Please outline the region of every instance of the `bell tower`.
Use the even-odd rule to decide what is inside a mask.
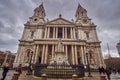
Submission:
[[[45,12],[43,5],[43,2],[40,6],[34,9],[34,15],[32,16],[37,16],[41,18],[45,18],[46,15]]]
[[[83,8],[80,4],[79,2],[78,7],[79,8],[77,8],[75,16],[77,20],[80,19],[85,18],[89,18],[87,17],[87,13],[86,9]]]
[[[30,17],[30,21],[27,22],[30,22],[31,25],[44,25],[45,21],[45,17],[46,15],[45,10],[42,2],[39,7],[38,5],[38,7],[34,9],[34,13],[32,17]]]
[[[93,25],[95,24],[91,22],[91,20],[87,15],[87,10],[83,8],[80,4],[79,2],[75,15],[76,19],[76,25],[81,26],[79,25],[86,26]]]

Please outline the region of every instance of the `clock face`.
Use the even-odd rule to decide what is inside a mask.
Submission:
[[[39,18],[35,17],[36,18],[33,18],[32,22],[34,23],[38,23],[39,22]]]
[[[83,19],[82,21],[85,25],[86,23],[87,25],[88,21],[87,19]]]

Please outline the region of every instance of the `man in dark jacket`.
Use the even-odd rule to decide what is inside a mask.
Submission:
[[[108,80],[112,80],[110,78],[111,72],[111,68],[106,68],[106,73]]]
[[[7,63],[3,66],[2,79],[0,80],[5,80],[5,78],[9,70],[9,64]]]

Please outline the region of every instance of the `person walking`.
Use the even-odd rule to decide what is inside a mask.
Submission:
[[[99,71],[100,76],[102,72],[102,71],[100,66],[98,69]]]
[[[19,64],[18,69],[18,73],[19,75],[22,74],[22,64]]]
[[[110,76],[111,74],[111,68],[106,68],[106,73],[108,80],[111,80]]]
[[[5,80],[7,74],[9,70],[9,65],[10,64],[6,63],[5,64],[2,69],[3,69],[2,75],[2,79],[0,80]]]
[[[105,70],[104,67],[101,67],[101,70],[103,74],[105,74]]]

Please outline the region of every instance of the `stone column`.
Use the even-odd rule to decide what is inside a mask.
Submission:
[[[45,29],[45,33],[44,38],[46,38],[47,32],[47,26]]]
[[[62,49],[63,53],[64,52],[64,48],[65,46],[63,44]]]
[[[45,55],[45,45],[43,43],[42,54],[42,58],[41,63],[44,64],[44,59],[45,57],[44,53]]]
[[[66,45],[65,47],[66,51],[65,49],[66,53],[66,57],[68,58],[68,46]]]
[[[49,38],[50,31],[50,27],[48,27],[47,30],[47,38]]]
[[[58,27],[56,27],[56,38],[58,38]]]
[[[39,45],[37,45],[37,47],[35,55],[35,62],[33,63],[36,63],[38,59],[38,55],[39,49]]]
[[[81,53],[82,62],[85,66],[85,59],[84,61],[85,57],[85,56],[83,52],[83,46],[81,44],[81,51],[80,49]]]
[[[86,55],[87,51],[86,53],[86,48],[87,47],[83,46],[83,49],[85,57],[84,58],[86,66],[87,64],[87,60]]]
[[[67,40],[67,27],[65,27],[65,37]]]
[[[62,37],[64,40],[65,36],[64,31],[64,26],[62,29]]]
[[[55,52],[54,48],[54,45],[52,45],[52,58],[54,55],[54,50]]]
[[[37,45],[34,45],[34,47],[32,59],[32,63],[34,63],[35,59],[35,56]]]
[[[37,45],[34,45],[34,54],[33,63],[35,63],[35,59],[37,47]]]
[[[74,53],[74,48],[72,44],[72,60],[73,64],[75,64]]]
[[[75,44],[75,61],[77,65],[78,63],[78,59],[77,52],[77,48]]]
[[[99,62],[100,64],[98,57],[99,59],[98,50],[97,52],[97,47],[95,47],[94,52],[95,57],[94,55],[95,59],[95,64],[99,67],[100,66]]]
[[[45,65],[47,63],[48,53],[48,45],[46,45],[45,52]]]
[[[71,39],[73,39],[73,31],[71,27],[70,31],[71,29]]]
[[[75,40],[76,35],[75,37],[75,28],[73,28],[73,37]]]
[[[55,38],[55,26],[53,29],[53,38]]]

